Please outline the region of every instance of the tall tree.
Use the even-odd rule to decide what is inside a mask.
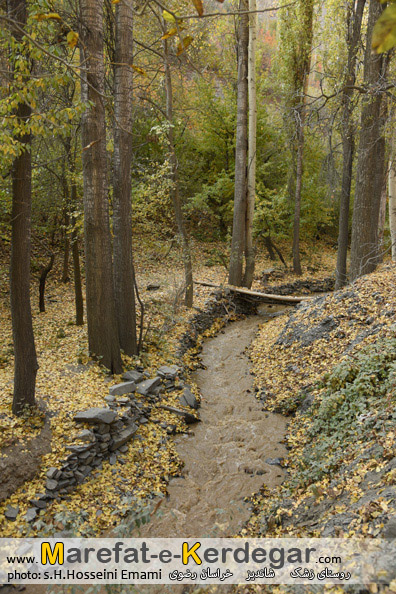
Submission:
[[[81,40],[80,49],[83,81],[81,86],[83,102],[90,102],[82,117],[82,149],[84,196],[84,224],[85,246],[86,298],[89,350],[94,356],[100,359],[101,363],[113,373],[120,373],[122,369],[115,304],[108,200],[104,76],[103,11],[103,0],[81,0]]]
[[[297,28],[295,32],[295,41],[293,51],[293,81],[292,112],[295,128],[295,147],[296,153],[295,188],[293,235],[293,272],[298,275],[302,274],[300,255],[300,227],[303,174],[303,163],[305,139],[306,107],[306,93],[308,85],[311,65],[311,55],[313,35],[313,17],[315,0],[299,0],[297,7]]]
[[[115,54],[114,77],[114,113],[115,117],[114,130],[113,200],[113,226],[114,238],[113,242],[115,298],[120,346],[127,355],[135,355],[137,351],[135,293],[135,288],[132,243],[132,217],[131,184],[133,105],[133,72],[132,68],[133,60],[133,4],[127,0],[122,0],[116,5],[115,22]]]
[[[393,154],[390,161],[389,172],[389,180],[388,184],[389,192],[389,222],[391,242],[391,250],[392,260],[396,262],[396,163]]]
[[[35,406],[35,386],[38,367],[32,321],[30,297],[31,218],[32,194],[31,136],[28,131],[31,114],[31,107],[23,97],[23,90],[15,111],[15,115],[20,131],[16,138],[19,143],[19,154],[14,160],[12,170],[12,240],[10,274],[11,308],[15,364],[14,371],[13,414],[20,415],[27,406]],[[8,0],[7,4],[8,16],[11,22],[10,33],[15,41],[11,54],[11,74],[13,78],[25,77],[30,68],[26,63],[29,59],[24,46],[24,31],[27,21],[27,0]],[[22,72],[18,72],[21,63],[23,63]]]
[[[255,261],[255,251],[253,241],[253,222],[255,206],[256,182],[257,140],[257,117],[256,70],[257,32],[257,0],[249,0],[249,36],[248,59],[248,95],[249,115],[248,138],[248,161],[247,184],[247,201],[246,224],[246,240],[245,253],[246,265],[243,282],[244,286],[251,288],[254,279]]]
[[[386,81],[389,56],[385,54],[373,54],[371,44],[374,25],[384,9],[376,0],[370,0],[364,66],[364,83],[368,91],[363,98],[361,117],[361,129],[359,143],[355,197],[353,214],[352,231],[350,275],[351,280],[373,271],[378,263],[378,224],[385,165],[385,141],[384,130],[386,118],[386,98],[383,88]]]
[[[171,194],[172,200],[177,226],[181,241],[184,266],[185,286],[185,305],[192,308],[193,302],[193,284],[192,261],[189,240],[184,220],[180,195],[178,169],[178,163],[175,142],[174,125],[173,102],[173,94],[172,77],[169,52],[169,43],[168,39],[163,39],[163,49],[165,80],[166,108],[168,149],[171,168],[171,181],[172,179]],[[162,24],[164,36],[166,32],[166,24],[164,20]]]
[[[241,13],[239,17],[238,38],[238,71],[237,94],[237,116],[235,162],[235,180],[233,226],[229,273],[229,284],[237,286],[241,286],[243,282],[243,261],[246,242],[246,216],[247,194],[247,155],[248,133],[248,57],[249,35],[249,0],[240,0],[239,9]]]
[[[360,44],[363,15],[366,0],[349,0],[347,8],[346,33],[347,53],[347,60],[343,91],[341,98],[342,105],[341,128],[343,155],[343,165],[340,204],[339,230],[336,277],[336,289],[340,288],[347,283],[347,254],[349,239],[349,224],[350,200],[355,143],[355,127],[353,121],[353,105],[354,87],[356,79],[356,69],[357,57]]]

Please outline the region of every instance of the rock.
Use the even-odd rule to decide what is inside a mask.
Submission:
[[[117,417],[117,414],[113,411],[107,408],[92,408],[85,411],[77,413],[74,417],[74,421],[79,422],[85,422],[93,424],[102,423],[107,425],[113,423]]]
[[[24,520],[27,522],[31,522],[35,520],[38,514],[38,512],[37,507],[31,507],[33,508],[29,508],[24,516]]]
[[[80,441],[87,442],[95,441],[95,437],[91,430],[86,429],[82,431],[76,436],[76,440]],[[49,477],[47,478],[51,478],[53,477]]]
[[[104,398],[104,399],[107,403],[111,404],[116,402],[116,400],[115,396],[110,395],[106,395]]]
[[[137,384],[141,382],[144,378],[143,373],[140,372],[136,370],[130,370],[123,374],[122,379],[126,381],[129,381],[133,382]]]
[[[273,459],[269,458],[265,460],[266,463],[270,465],[275,465],[283,467],[282,466],[283,462],[283,458],[275,458]]]
[[[134,392],[136,388],[136,385],[134,381],[129,381],[127,382],[126,382],[111,386],[109,390],[109,395],[114,396],[122,396],[126,394],[129,394]]]
[[[158,284],[148,284],[146,288],[147,291],[154,291],[159,290],[161,286]]]
[[[57,489],[58,487],[58,481],[52,479],[48,479],[46,482],[46,489],[53,491]]]
[[[383,534],[383,537],[387,539],[396,539],[396,517],[391,517],[389,521],[386,523]]]
[[[40,499],[32,500],[31,499],[31,503],[36,507],[39,509],[45,509],[47,505],[47,500],[39,498]]]
[[[126,445],[121,445],[123,446],[119,447],[119,451],[122,453],[127,453],[128,451],[128,446]]]
[[[5,517],[9,520],[11,521],[15,521],[19,513],[19,507],[13,507],[10,505],[8,505],[4,513]]]
[[[193,393],[191,391],[189,387],[185,387],[185,388],[182,395],[179,400],[182,405],[184,406],[188,406],[196,410],[200,407],[197,400]]]
[[[174,407],[166,405],[161,405],[160,408],[161,408],[168,411],[181,417],[183,417],[187,424],[193,424],[195,423],[200,422],[200,419],[194,415],[186,411],[178,409]]]
[[[52,467],[47,471],[46,476],[49,479],[57,479],[61,475],[61,471],[58,469],[54,467]]]
[[[148,419],[145,417],[143,416],[139,418],[139,423],[142,424],[146,424],[148,423]]]
[[[109,459],[109,463],[112,465],[115,465],[117,461],[117,458],[115,454],[111,454]]]
[[[136,390],[138,394],[145,396],[146,396],[153,393],[151,392],[162,383],[160,377],[157,377],[153,379],[149,379],[144,381],[139,384]]]
[[[76,445],[66,446],[66,449],[70,451],[74,454],[80,455],[91,449],[93,445],[91,442],[90,444],[82,445]]]
[[[118,449],[125,444],[130,441],[138,429],[138,425],[132,424],[117,435],[113,436],[114,442],[110,448],[110,451],[114,451]]]
[[[126,405],[130,404],[130,399],[128,397],[118,398],[118,404],[122,406],[128,406]]]
[[[174,365],[170,366],[163,366],[158,369],[157,374],[160,377],[164,379],[174,380],[180,371],[180,368]]]

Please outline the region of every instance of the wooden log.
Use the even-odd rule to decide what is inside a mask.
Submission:
[[[251,297],[260,301],[290,304],[298,304],[305,300],[309,300],[315,298],[310,296],[288,296],[263,293],[229,285],[217,285],[213,283],[200,281],[194,281],[194,283],[198,285],[226,290],[241,296]]]

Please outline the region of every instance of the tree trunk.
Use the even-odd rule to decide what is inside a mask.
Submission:
[[[385,168],[381,194],[379,214],[378,227],[378,240],[379,262],[382,262],[384,257],[385,252],[384,243],[384,234],[386,219],[387,204],[388,194],[388,189],[389,169],[390,163]]]
[[[241,14],[239,18],[238,39],[238,73],[237,96],[237,117],[235,163],[235,180],[234,203],[233,225],[229,275],[229,284],[241,287],[243,274],[243,258],[246,241],[247,182],[247,146],[248,124],[248,57],[249,35],[249,14]],[[249,0],[240,0],[240,11],[245,12],[249,10]]]
[[[66,205],[64,212],[64,222],[65,226],[64,233],[64,254],[62,270],[62,282],[66,284],[70,281],[69,274],[69,257],[70,253],[69,230],[70,218],[68,210]]]
[[[82,326],[84,323],[84,314],[83,299],[82,286],[79,249],[78,235],[75,226],[75,220],[76,219],[72,218],[73,229],[72,236],[72,252],[73,260],[74,282],[75,301],[76,321],[76,326]]]
[[[373,91],[366,94],[363,99],[357,170],[357,175],[352,229],[350,279],[353,280],[360,276],[374,271],[378,263],[378,222],[385,163],[385,147],[384,128],[386,116],[386,102],[381,87],[386,80],[389,57],[384,54],[373,54],[371,48],[371,41],[373,28],[383,9],[376,0],[370,0],[365,56],[364,75],[365,84],[372,87]]]
[[[303,168],[303,161],[304,141],[305,137],[304,130],[304,107],[300,110],[298,110],[297,115],[298,122],[296,123],[297,129],[297,135],[296,176],[296,187],[294,211],[293,236],[293,270],[296,275],[301,275],[302,271],[300,257],[300,225],[301,203],[302,188]]]
[[[104,97],[103,10],[103,0],[81,0],[81,54],[83,83],[81,87],[83,102],[89,101],[90,105],[85,111],[82,118],[82,152],[84,191],[84,224],[86,269],[86,299],[89,349],[92,355],[99,359],[101,363],[113,373],[121,373],[122,365],[119,344],[114,294],[111,240],[110,236],[107,183],[106,127]]]
[[[55,258],[54,254],[51,254],[50,260],[47,266],[43,268],[40,276],[39,283],[39,309],[40,313],[45,313],[45,292],[47,276],[52,269],[54,262]]]
[[[12,239],[10,273],[11,310],[15,361],[14,366],[14,386],[12,412],[17,415],[22,414],[25,407],[35,405],[35,386],[38,367],[35,346],[31,312],[30,293],[31,220],[31,205],[32,201],[31,190],[31,135],[26,133],[17,137],[21,147],[21,154],[15,158],[12,169]],[[23,28],[27,21],[27,9],[25,0],[8,0],[7,8],[9,18],[14,20]],[[25,103],[20,103],[15,111],[16,120],[23,126],[29,119],[31,115],[31,107]],[[11,23],[10,30],[16,43],[20,43],[24,37],[21,30],[14,28]]]
[[[349,223],[350,201],[354,153],[355,149],[355,128],[352,120],[353,108],[352,98],[354,93],[353,89],[356,79],[356,69],[357,55],[360,43],[363,14],[366,0],[358,0],[356,6],[354,0],[349,6],[347,25],[347,44],[348,48],[347,69],[345,80],[345,86],[342,96],[342,129],[343,165],[340,205],[338,247],[335,289],[339,289],[347,283],[347,253],[349,241]]]
[[[182,245],[182,249],[185,275],[185,305],[192,308],[193,302],[193,285],[192,262],[189,241],[183,215],[179,191],[178,166],[175,144],[173,117],[173,98],[172,79],[169,58],[168,40],[164,40],[163,44],[164,50],[165,88],[166,96],[166,112],[168,127],[168,143],[171,168],[172,185],[171,194],[178,229]],[[163,31],[166,31],[165,23],[163,23]]]
[[[116,17],[114,83],[114,114],[115,118],[114,133],[113,210],[113,228],[114,238],[113,242],[115,299],[120,346],[127,355],[131,356],[137,354],[135,290],[132,242],[131,166],[132,158],[133,95],[133,71],[130,65],[133,63],[133,7],[131,3],[122,1],[116,5]]]
[[[245,254],[246,264],[243,285],[250,289],[253,283],[255,266],[255,250],[253,242],[253,224],[255,205],[256,183],[257,139],[257,107],[256,84],[256,60],[257,38],[257,13],[255,12],[257,8],[257,0],[249,0],[249,9],[251,13],[249,16],[249,36],[248,59],[248,93],[249,115],[248,150],[247,196],[246,225],[246,239]]]
[[[389,172],[389,220],[391,243],[391,250],[392,260],[396,262],[396,162],[392,159],[390,163]]]

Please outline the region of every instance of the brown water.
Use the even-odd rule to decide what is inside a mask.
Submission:
[[[265,459],[283,457],[286,453],[285,447],[279,442],[285,437],[286,421],[283,416],[265,413],[253,393],[253,380],[246,351],[253,339],[260,323],[266,321],[256,316],[231,324],[215,338],[206,341],[202,354],[202,361],[205,368],[197,372],[194,378],[202,393],[202,405],[200,411],[201,423],[193,426],[194,435],[186,435],[176,439],[177,450],[185,465],[181,477],[172,480],[168,487],[169,497],[161,506],[159,514],[142,530],[142,536],[161,537],[232,537],[249,517],[249,509],[244,498],[258,491],[263,484],[272,489],[283,481],[284,473],[280,467],[267,464]]]

